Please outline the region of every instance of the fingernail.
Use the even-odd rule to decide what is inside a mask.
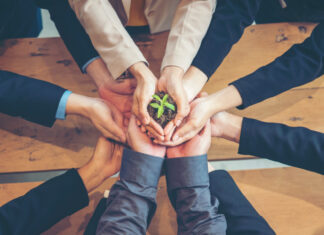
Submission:
[[[179,120],[176,122],[176,126],[179,127],[181,123],[181,120]]]
[[[178,134],[177,136],[176,134],[173,138],[173,141],[177,141],[179,138]]]

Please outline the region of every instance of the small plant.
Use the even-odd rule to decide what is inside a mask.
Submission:
[[[165,94],[162,99],[157,95],[156,94],[152,96],[155,100],[159,102],[159,104],[157,103],[150,103],[150,106],[158,110],[157,113],[157,118],[159,118],[163,115],[165,108],[165,107],[171,109],[173,111],[175,111],[175,107],[174,105],[167,102],[168,96],[168,94]]]

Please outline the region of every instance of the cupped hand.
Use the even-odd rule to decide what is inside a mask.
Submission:
[[[136,117],[132,114],[128,128],[127,137],[127,141],[129,145],[134,151],[143,153],[149,155],[161,157],[164,157],[166,152],[166,147],[158,145],[152,142],[151,138],[144,132],[142,132],[140,128],[136,123]]]
[[[168,147],[167,150],[167,157],[169,158],[173,158],[189,156],[195,156],[202,155],[207,153],[210,147],[211,143],[211,125],[209,119],[204,127],[198,134],[188,141],[178,146],[174,147]]]
[[[164,129],[165,135],[168,135],[172,130],[174,126],[179,126],[183,120],[188,114],[190,110],[187,94],[184,88],[183,82],[184,70],[176,66],[166,66],[163,70],[158,82],[158,90],[163,91],[171,96],[175,102],[177,106],[177,112],[176,116],[173,121],[168,124]]]

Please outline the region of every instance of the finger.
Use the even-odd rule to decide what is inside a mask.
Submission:
[[[201,127],[193,122],[191,121],[189,121],[177,130],[174,134],[172,138],[173,141],[177,141],[177,139],[182,138],[188,139],[188,136],[190,136],[190,137],[195,135],[201,130],[203,126]],[[194,134],[194,135],[192,134],[193,132]]]
[[[169,135],[172,130],[174,130],[174,128],[175,126],[173,121],[171,121],[165,126],[164,130],[164,133],[166,136]]]
[[[208,93],[203,91],[204,92],[200,92],[197,96],[197,98],[200,98],[208,96]]]
[[[146,126],[146,128],[148,131],[154,138],[159,140],[162,141],[164,140],[164,136],[161,136],[158,132],[157,133],[155,129],[150,126]]]
[[[152,127],[155,131],[156,132],[159,134],[157,135],[164,136],[165,133],[164,132],[163,128],[152,118],[150,118],[150,122],[148,126]]]
[[[109,129],[106,127],[102,126],[102,128],[104,128],[106,135],[104,136],[108,138],[112,136],[113,136],[113,139],[117,139],[116,138],[121,142],[125,143],[126,141],[126,135],[122,128],[121,129],[118,125],[114,124],[116,125],[111,125]]]
[[[167,135],[166,133],[165,140],[166,141],[170,141],[173,134],[176,128],[174,125],[173,126],[169,133]]]
[[[178,98],[180,99],[175,98],[175,99],[177,102],[177,114],[174,120],[175,125],[178,127],[179,127],[183,119],[188,115],[190,111],[190,107],[188,102],[186,98],[184,97]]]
[[[123,122],[124,127],[126,127],[127,128],[129,124],[129,118],[125,118],[124,117]]]
[[[142,126],[139,126],[142,132],[145,133],[146,131],[146,130],[145,126],[141,125]]]
[[[139,126],[141,126],[141,122],[137,119],[136,120],[136,124]]]
[[[142,98],[138,99],[138,117],[140,120],[144,125],[148,125],[150,121],[150,117],[148,111],[147,112],[147,107],[150,101],[150,100],[145,98]]]
[[[199,136],[211,136],[211,126],[210,119],[209,119],[206,124],[199,133]]]

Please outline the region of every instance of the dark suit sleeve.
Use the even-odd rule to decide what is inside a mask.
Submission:
[[[170,159],[166,159],[166,171],[168,195],[173,206],[177,214],[178,230],[178,235],[204,234],[217,235],[226,235],[226,221],[224,215],[219,213],[218,210],[219,203],[217,198],[211,196],[209,188],[209,183],[207,161],[207,155],[201,155],[203,156],[185,157]]]
[[[220,65],[232,47],[241,37],[244,31],[245,27],[251,25],[258,12],[262,0],[218,0],[217,7],[214,13],[208,30],[201,44],[199,51],[193,61],[192,65],[198,68],[207,75],[208,79]]]
[[[30,78],[6,71],[0,71],[0,112],[13,116],[18,116],[30,121],[49,127],[53,125],[55,121],[55,115],[61,98],[65,90],[65,89],[50,83],[43,81]]]
[[[265,220],[258,213],[253,207],[250,203],[245,197],[239,189],[230,175],[226,171],[222,170],[217,170],[209,173],[210,187],[210,191],[213,196],[218,198],[220,203],[219,208],[219,212],[225,215],[227,223],[227,235],[274,235],[275,233]]]
[[[62,175],[54,178],[29,191],[27,194],[7,203],[0,208],[0,234],[13,235],[27,234],[34,235],[44,232],[60,220],[67,216],[68,216],[88,205],[89,200],[88,195],[82,180],[75,169],[71,169]]]
[[[279,94],[290,89],[307,83],[312,81],[320,76],[324,73],[324,23],[320,23],[314,30],[309,38],[304,41],[303,43],[292,46],[288,51],[271,63],[257,70],[253,73],[242,78],[232,83],[238,90],[242,98],[243,104],[237,108],[244,108]]]
[[[264,158],[312,171],[322,174],[324,174],[324,134],[301,127],[290,127],[282,124],[274,123],[267,123],[252,119],[244,118],[243,121],[240,140],[239,153],[242,154],[252,155]]]
[[[120,174],[120,180],[115,183],[110,192],[107,201],[107,206],[104,213],[99,221],[96,234],[107,234],[114,235],[125,234],[140,235],[145,234],[148,226],[156,210],[156,196],[158,180],[159,180],[164,159],[159,157],[155,157],[140,153],[124,148],[122,163]]]
[[[67,48],[83,73],[82,69],[85,64],[92,59],[99,56],[97,52],[94,48],[88,35],[80,23],[76,16],[74,12],[71,8],[67,0],[34,0],[37,4],[40,7],[48,10],[50,14],[52,20],[55,24],[58,31]]]

